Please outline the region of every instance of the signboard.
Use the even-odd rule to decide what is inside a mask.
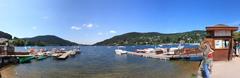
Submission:
[[[214,32],[214,36],[231,36],[231,31],[221,30],[216,31]]]
[[[229,41],[227,40],[215,40],[215,49],[224,49],[229,48]]]
[[[215,49],[219,49],[222,48],[222,40],[215,40]]]

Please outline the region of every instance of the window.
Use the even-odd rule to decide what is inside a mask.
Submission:
[[[229,41],[227,40],[215,40],[215,49],[225,49],[229,48]]]
[[[231,31],[222,30],[220,31],[216,31],[214,32],[214,36],[231,36]]]

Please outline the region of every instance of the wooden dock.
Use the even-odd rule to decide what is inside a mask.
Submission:
[[[172,56],[163,55],[165,54],[160,54],[156,55],[155,53],[142,53],[132,52],[128,52],[127,54],[139,56],[144,57],[151,58],[155,58],[163,60],[169,60],[169,56],[170,57]]]
[[[202,57],[202,55],[200,54],[194,54],[180,55],[170,55],[162,54],[148,53],[143,53],[131,52],[127,52],[127,54],[139,56],[144,57],[150,58],[154,58],[164,60],[187,60],[194,61],[194,60],[198,61],[199,60],[200,61],[202,59],[197,57]]]
[[[60,57],[59,55],[58,59],[65,59],[72,53],[70,52],[67,52],[63,53]]]

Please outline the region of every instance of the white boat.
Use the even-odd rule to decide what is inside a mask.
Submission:
[[[75,48],[71,51],[75,51],[76,54],[80,54],[80,52],[81,52],[79,47],[77,48]]]
[[[160,44],[161,45],[157,45],[160,47],[164,46]]]
[[[45,54],[42,52],[38,52],[37,51],[36,55],[40,56]]]
[[[61,55],[57,53],[53,53],[51,56],[56,57]]]
[[[172,55],[174,55],[176,50],[180,49],[179,48],[173,47],[174,48],[170,48],[168,52],[167,53],[167,54]]]
[[[70,50],[69,53],[70,51],[70,55],[75,55],[76,53],[76,51]]]
[[[116,48],[115,53],[119,55],[126,54],[128,52],[121,49],[117,49]]]
[[[155,51],[155,49],[153,48],[149,48],[145,49],[137,49],[137,52],[144,53],[154,53]]]
[[[166,54],[168,51],[168,49],[167,48],[155,48],[156,53],[158,51],[162,51],[164,53],[162,54]]]
[[[184,48],[184,46],[180,44],[179,43],[178,47],[173,47],[168,49],[170,50],[165,54],[173,55],[177,53],[174,53],[178,51],[176,50],[180,50]]]
[[[46,51],[48,52],[42,52],[45,54],[43,55],[50,56],[52,55],[52,52],[50,51]]]

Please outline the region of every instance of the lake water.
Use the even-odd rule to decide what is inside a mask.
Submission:
[[[177,61],[168,61],[156,59],[139,57],[139,56],[126,55],[122,55],[120,56],[115,54],[114,49],[115,51],[116,47],[102,46],[81,46],[81,54],[79,54],[74,57],[69,57],[68,59],[64,60],[56,60],[52,58],[51,57],[41,61],[32,60],[32,61],[33,62],[24,64],[12,65],[6,68],[2,74],[6,74],[10,75],[7,77],[18,78],[191,78],[193,74],[197,72],[198,68],[199,62]],[[132,51],[138,48],[152,47],[154,46],[129,46],[125,48],[127,49],[125,50],[130,50]],[[17,47],[16,50],[24,51],[24,47]],[[45,47],[48,48],[54,48],[52,47]]]

